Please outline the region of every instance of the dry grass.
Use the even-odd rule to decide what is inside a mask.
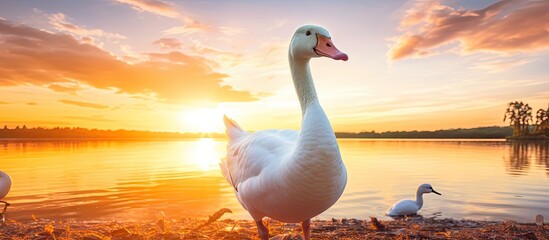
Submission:
[[[26,223],[13,221],[7,221],[5,225],[0,227],[0,240],[9,239],[66,240],[71,239],[94,240],[150,240],[195,239],[257,239],[255,222],[247,220],[235,220],[227,219],[219,221],[212,221],[213,216],[209,218],[195,219],[190,218],[165,220],[165,219],[137,222],[66,221],[62,222],[40,219]],[[353,219],[335,219],[331,220],[316,220],[311,223],[312,239],[499,239],[549,239],[549,226],[540,226],[533,224],[526,224],[509,221],[501,222],[493,222],[445,219],[440,220],[430,219],[407,219],[395,221],[381,221]],[[285,224],[272,220],[265,220],[266,224],[270,230],[273,239],[300,239],[301,229],[299,224]]]

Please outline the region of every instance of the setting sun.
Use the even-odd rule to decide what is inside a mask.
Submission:
[[[223,121],[223,116],[224,114],[222,110],[218,108],[202,108],[189,111],[182,112],[178,118],[181,125],[187,128],[193,129],[197,132],[209,133],[216,132],[224,132]]]

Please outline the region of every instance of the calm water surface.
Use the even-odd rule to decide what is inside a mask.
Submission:
[[[203,139],[175,141],[0,141],[0,170],[9,173],[13,179],[12,190],[4,200],[13,204],[7,211],[7,218],[19,220],[30,220],[32,214],[39,218],[89,220],[129,220],[154,218],[164,214],[169,218],[196,217],[205,217],[223,207],[231,208],[235,212],[226,216],[231,218],[252,219],[237,202],[232,189],[222,176],[217,165],[218,159],[224,155],[226,143],[223,139]],[[424,208],[419,212],[425,217],[448,218],[464,218],[482,220],[501,220],[510,219],[531,223],[537,213],[549,217],[549,143],[508,143],[504,141],[452,140],[397,140],[339,139],[340,149],[349,174],[347,187],[340,201],[318,218],[366,218],[376,216],[385,219],[384,212],[397,199],[414,197],[417,186],[427,182],[444,195],[426,194]]]

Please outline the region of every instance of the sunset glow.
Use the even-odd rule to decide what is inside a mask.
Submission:
[[[218,108],[198,108],[198,109],[187,111],[182,112],[179,118],[181,122],[182,127],[189,127],[193,129],[198,132],[224,132],[223,123],[219,120],[223,118],[224,111]]]
[[[28,127],[83,127],[87,128],[193,132],[224,132],[222,114],[228,115],[250,131],[272,128],[299,128],[301,114],[288,67],[287,47],[294,30],[304,24],[318,24],[329,30],[335,45],[350,56],[348,62],[325,59],[312,59],[311,68],[320,100],[336,132],[408,130],[428,130],[503,125],[502,119],[507,103],[515,100],[528,102],[534,109],[546,108],[549,100],[549,14],[549,1],[372,1],[331,1],[320,4],[290,1],[170,1],[166,0],[46,1],[26,1],[8,0],[1,3],[0,15],[0,123],[11,128],[24,125]]]
[[[192,155],[185,159],[193,159],[192,163],[197,166],[195,167],[200,171],[209,171],[218,170],[219,160],[223,155],[219,149],[216,149],[216,143],[213,139],[209,138],[203,138],[194,143],[192,150],[193,157]]]

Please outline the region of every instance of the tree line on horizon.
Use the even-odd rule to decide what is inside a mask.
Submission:
[[[213,137],[219,137],[223,135],[215,133],[208,134],[200,133],[161,132],[132,130],[125,130],[121,129],[117,130],[110,130],[90,129],[78,127],[64,127],[44,128],[40,127],[32,128],[27,128],[24,124],[22,128],[18,126],[10,130],[5,124],[4,128],[0,129],[0,138],[22,138],[41,139],[39,138],[48,139],[80,139],[84,138],[89,139],[159,139],[157,138],[166,139]]]
[[[44,128],[40,127],[32,128],[27,128],[24,124],[23,128],[18,126],[10,130],[7,126],[0,130],[0,138],[18,138],[41,139],[139,139],[176,139],[180,138],[221,137],[225,137],[225,134],[219,133],[190,133],[168,132],[138,131],[140,130],[107,130],[89,129],[78,127],[66,127]],[[341,138],[503,138],[511,136],[513,131],[512,127],[501,127],[496,126],[492,127],[482,127],[466,129],[456,129],[429,131],[391,131],[378,133],[374,131],[354,133],[346,132],[336,132],[336,137]]]
[[[492,139],[509,137],[512,133],[512,127],[507,127],[494,126],[490,127],[481,127],[465,129],[460,128],[456,129],[452,129],[429,131],[389,131],[380,133],[373,131],[368,132],[350,133],[343,132],[339,133],[335,132],[338,138],[420,138],[437,138],[448,139],[452,138],[465,139],[469,138],[472,139],[488,138]]]

